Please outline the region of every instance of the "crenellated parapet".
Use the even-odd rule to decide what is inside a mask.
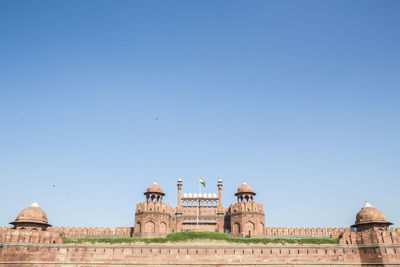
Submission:
[[[144,202],[142,203],[138,203],[136,206],[136,214],[146,212],[157,212],[166,213],[172,215],[174,214],[174,209],[169,205],[165,203],[161,202]]]
[[[60,234],[56,232],[43,231],[31,230],[24,230],[8,228],[0,228],[0,243],[22,243],[45,244],[62,244],[63,242]]]
[[[264,214],[264,205],[259,203],[251,202],[239,202],[241,203],[237,203],[231,204],[227,211],[228,214],[232,214],[246,212],[253,212],[257,213]]]
[[[339,236],[339,244],[358,245],[381,244],[400,244],[400,228],[391,228],[393,229],[385,230],[381,231],[381,230],[376,231],[374,230],[371,231],[353,232],[346,231]]]
[[[124,227],[110,228],[96,227],[92,228],[92,227],[86,228],[88,227],[51,227],[46,231],[57,233],[63,236],[70,238],[101,238],[108,237],[112,238],[125,237],[133,237],[133,227]]]
[[[274,228],[266,228],[265,237],[270,238],[284,238],[288,237],[299,238],[338,238],[341,234],[346,232],[350,232],[350,228],[286,228],[276,227]]]

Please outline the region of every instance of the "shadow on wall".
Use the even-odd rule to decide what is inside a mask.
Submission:
[[[360,233],[357,237],[356,241],[358,246],[358,250],[361,264],[362,263],[369,264],[382,264],[382,266],[384,261],[383,258],[382,247],[379,246],[378,235],[379,237],[380,233],[375,231],[372,232],[366,232]],[[369,247],[368,248],[369,244],[374,244],[374,247]]]

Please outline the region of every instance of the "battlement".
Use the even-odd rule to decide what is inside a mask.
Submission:
[[[0,228],[0,243],[23,243],[46,244],[62,244],[63,242],[59,233],[54,232],[42,231],[38,231],[18,230],[10,228]]]
[[[169,205],[162,202],[141,202],[143,203],[138,203],[136,206],[136,213],[147,212],[158,212],[167,213],[171,215],[171,217],[174,213],[174,209]]]
[[[46,231],[53,233],[57,233],[63,236],[70,238],[81,238],[88,237],[92,238],[111,237],[131,237],[133,234],[133,229],[132,227],[102,228],[104,227],[97,228],[99,227],[91,228],[93,227],[88,228],[84,227],[83,228],[79,227],[51,227]]]
[[[384,231],[375,231],[355,232],[351,232],[347,231],[341,234],[339,238],[339,244],[363,245],[378,244],[400,244],[400,228],[395,228]]]
[[[313,238],[317,237],[326,238],[338,238],[342,233],[346,232],[350,232],[350,228],[266,228],[265,237],[274,238],[284,238],[288,237],[299,238]]]
[[[239,202],[241,203],[236,203],[229,205],[231,206],[227,209],[227,213],[230,214],[245,212],[255,212],[259,213],[264,214],[264,205],[259,203],[251,202]]]

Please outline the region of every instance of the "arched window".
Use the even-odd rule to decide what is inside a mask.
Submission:
[[[255,226],[253,222],[249,221],[248,221],[245,226],[245,232],[247,236],[247,237],[251,237],[255,230]]]
[[[165,222],[161,222],[160,225],[160,227],[159,232],[162,233],[167,233],[167,224]]]
[[[148,221],[145,226],[145,231],[148,233],[154,233],[155,231],[155,226],[154,222],[150,221]]]
[[[259,228],[261,229],[259,229],[260,233],[264,233],[264,225],[261,221],[259,224]]]
[[[237,222],[236,221],[233,225],[232,233],[240,233],[240,224]]]

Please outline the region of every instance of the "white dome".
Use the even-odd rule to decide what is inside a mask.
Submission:
[[[184,193],[183,196],[184,197],[186,198],[187,197],[187,193]]]
[[[212,194],[210,193],[208,193],[208,198],[212,198]]]
[[[189,192],[188,197],[193,197],[192,193],[190,193]]]
[[[197,193],[194,193],[193,196],[195,199],[197,197]]]
[[[213,193],[212,197],[213,196],[215,199],[217,197],[216,193]]]

